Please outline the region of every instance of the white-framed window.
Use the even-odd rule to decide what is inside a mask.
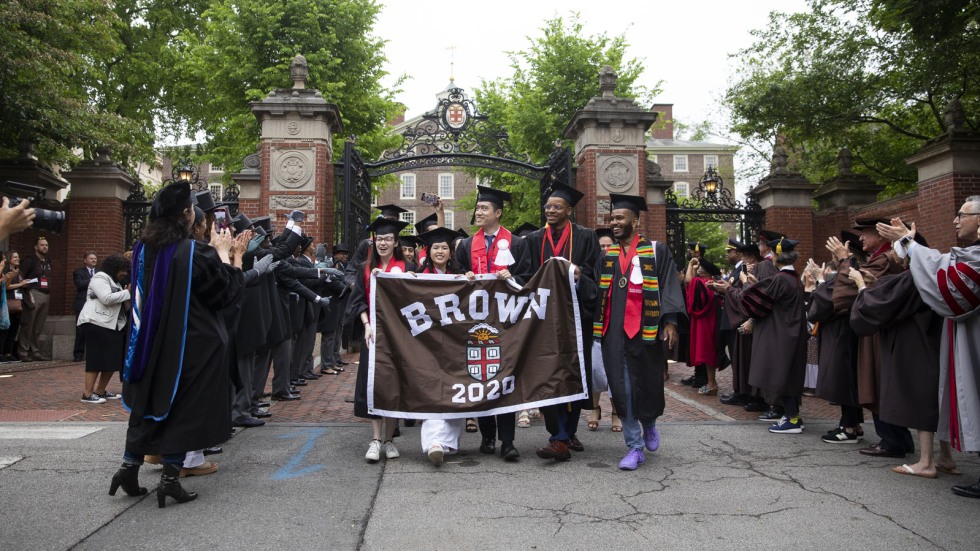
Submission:
[[[706,171],[708,167],[713,167],[717,172],[719,159],[717,155],[704,155],[704,166]]]
[[[213,165],[209,167],[209,172],[213,174],[219,174],[224,173],[224,169],[223,166],[217,165]]]
[[[416,174],[402,174],[400,177],[401,181],[400,192],[400,199],[416,199]]]
[[[687,182],[680,181],[674,182],[673,189],[674,193],[679,199],[688,198],[690,194],[689,183]]]
[[[445,219],[444,223],[446,228],[451,229],[455,229],[454,211],[450,210],[446,210],[444,213]]]
[[[400,220],[409,223],[408,227],[412,233],[415,233],[414,225],[416,221],[416,210],[410,210],[400,213],[399,216]]]
[[[673,172],[688,172],[688,159],[687,155],[678,155],[674,154],[673,157]]]
[[[222,184],[218,183],[209,183],[208,188],[213,197],[221,199],[223,195],[223,188]]]
[[[438,175],[438,195],[443,199],[454,199],[454,174],[450,173],[443,173]]]

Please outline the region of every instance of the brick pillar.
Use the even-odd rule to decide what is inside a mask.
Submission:
[[[964,129],[963,125],[964,119],[962,105],[955,99],[946,109],[947,132],[932,141],[905,161],[918,169],[919,202],[918,207],[919,216],[916,221],[917,229],[922,231],[931,246],[940,250],[947,250],[953,246],[964,246],[972,241],[957,242],[953,222],[955,216],[967,196],[980,195],[980,134]]]
[[[815,254],[814,215],[811,199],[813,192],[818,186],[810,182],[799,173],[790,172],[787,167],[787,154],[778,146],[773,157],[773,165],[771,174],[764,178],[760,182],[751,192],[766,212],[765,229],[780,232],[800,242],[796,249],[799,253],[800,260],[796,266],[799,271],[805,266],[806,260]]]
[[[305,88],[307,69],[305,58],[297,54],[291,67],[293,87],[273,90],[265,99],[251,104],[251,109],[261,125],[261,140],[256,159],[235,179],[246,184],[241,187],[240,209],[250,217],[266,215],[271,216],[280,232],[285,223],[287,214],[294,209],[303,210],[307,215],[306,222],[302,224],[305,233],[312,236],[319,242],[333,243],[335,182],[334,178],[332,142],[334,132],[343,132],[339,109],[325,100],[319,91]],[[257,191],[254,185],[254,173],[250,169],[257,170],[259,185]]]
[[[647,196],[646,176],[647,164],[645,133],[657,118],[657,114],[639,106],[632,99],[615,97],[614,93],[616,76],[611,67],[605,66],[599,74],[601,95],[592,99],[585,107],[575,113],[563,133],[564,137],[575,141],[575,157],[577,166],[576,187],[585,194],[577,209],[577,220],[583,225],[594,228],[607,225],[609,209],[609,193]],[[661,212],[660,223],[656,227],[656,216],[646,212],[641,219],[641,232],[651,237],[664,232],[664,216]]]
[[[824,247],[825,239],[831,236],[839,236],[841,230],[850,230],[857,215],[855,210],[876,202],[878,194],[886,188],[866,176],[855,174],[851,171],[852,159],[848,148],[841,148],[838,157],[838,175],[824,183],[813,194],[813,200],[817,202],[817,211],[815,215],[814,235],[815,247],[813,257],[817,263],[831,261],[829,250]]]

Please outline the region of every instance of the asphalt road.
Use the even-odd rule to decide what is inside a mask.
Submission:
[[[363,424],[275,424],[240,432],[223,447],[218,474],[184,480],[185,488],[202,494],[195,502],[158,509],[154,490],[160,468],[144,465],[140,479],[152,492],[143,498],[107,495],[110,477],[118,466],[126,426],[120,423],[0,423],[0,548],[5,549],[486,549],[977,549],[973,523],[980,513],[980,501],[953,496],[950,485],[977,480],[980,470],[976,455],[956,454],[963,476],[930,480],[893,474],[887,469],[895,461],[859,456],[855,446],[821,444],[818,438],[830,425],[813,423],[803,435],[770,435],[759,422],[662,423],[663,446],[634,473],[616,468],[624,449],[621,436],[604,430],[580,435],[587,449],[565,464],[548,463],[533,456],[533,449],[546,441],[541,426],[519,432],[520,463],[510,463],[478,453],[476,435],[464,436],[463,451],[438,469],[429,464],[419,449],[417,428],[404,429],[398,443],[403,457],[370,466],[363,460],[370,429]]]

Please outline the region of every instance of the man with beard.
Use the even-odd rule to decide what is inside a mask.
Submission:
[[[663,413],[665,404],[663,374],[666,367],[665,341],[669,349],[678,343],[676,323],[679,317],[686,315],[684,302],[671,253],[665,244],[649,242],[637,232],[640,210],[646,210],[646,200],[637,196],[611,194],[611,228],[616,242],[600,260],[598,318],[594,325],[594,337],[602,339],[602,354],[613,402],[623,422],[623,433],[628,452],[618,465],[622,470],[634,470],[645,460],[643,448],[656,452],[660,444],[660,436],[655,420]]]
[[[592,339],[589,332],[597,294],[597,290],[593,270],[599,258],[598,238],[593,230],[571,223],[570,217],[575,206],[585,195],[570,186],[558,183],[552,187],[544,209],[547,222],[544,227],[530,233],[526,238],[531,259],[532,273],[536,272],[551,257],[561,257],[570,261],[574,267],[582,330],[584,350],[591,351]],[[536,452],[539,458],[563,461],[572,458],[569,450],[584,451],[584,447],[576,435],[582,408],[591,409],[593,401],[589,398],[574,403],[560,404],[541,408],[550,437],[549,444]],[[592,382],[591,365],[591,354],[580,359],[590,387]]]

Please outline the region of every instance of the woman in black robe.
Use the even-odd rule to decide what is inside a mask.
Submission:
[[[151,209],[149,224],[134,249],[132,277],[134,292],[127,359],[123,374],[123,404],[131,411],[123,464],[111,481],[110,496],[121,486],[130,495],[143,495],[147,490],[138,485],[138,471],[145,455],[163,455],[164,467],[157,493],[159,506],[164,508],[167,495],[182,503],[197,498],[197,493],[188,493],[181,487],[178,476],[186,452],[215,446],[226,440],[230,431],[230,400],[228,371],[225,359],[229,336],[220,310],[241,299],[244,279],[241,269],[229,265],[229,254],[233,241],[229,231],[215,232],[210,247],[187,239],[194,217],[188,183],[175,183],[163,188]]]

